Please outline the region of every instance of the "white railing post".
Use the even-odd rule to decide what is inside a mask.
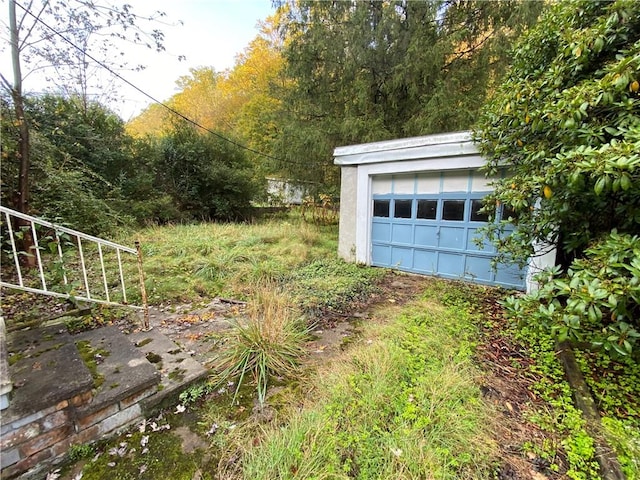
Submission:
[[[143,306],[143,330],[150,330],[149,321],[149,316],[147,294],[146,290],[144,274],[143,270],[142,253],[140,242],[136,240],[135,245],[137,253],[139,275],[140,281],[140,286],[142,298]]]

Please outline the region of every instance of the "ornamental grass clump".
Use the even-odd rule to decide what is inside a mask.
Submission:
[[[217,365],[218,371],[217,380],[219,384],[235,380],[236,386],[233,402],[234,402],[243,383],[250,376],[257,388],[258,401],[261,406],[265,403],[268,382],[270,378],[293,378],[299,371],[299,361],[305,353],[305,343],[308,337],[309,330],[300,314],[291,305],[290,299],[273,285],[258,288],[248,307],[248,317],[246,321],[233,321],[233,329],[226,342],[226,347],[219,356]]]

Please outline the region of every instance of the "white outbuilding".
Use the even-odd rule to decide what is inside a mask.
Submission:
[[[492,269],[492,261],[496,254],[495,247],[480,235],[479,229],[487,224],[488,216],[480,211],[484,196],[492,190],[491,181],[479,169],[485,164],[468,131],[433,135],[339,147],[334,150],[335,164],[341,167],[340,223],[338,255],[348,261],[453,279],[463,279],[479,283],[529,291],[534,288],[533,275],[556,261],[554,251],[530,259],[528,267],[522,268],[514,264],[501,264]],[[509,213],[501,205],[496,212],[496,218],[508,218]]]

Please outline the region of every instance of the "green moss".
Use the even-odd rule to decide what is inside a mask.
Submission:
[[[149,352],[146,354],[146,358],[150,363],[157,364],[158,364],[162,362],[162,357],[159,355],[153,352]]]
[[[83,340],[85,341],[77,341],[76,344],[79,354],[85,364],[89,370],[93,379],[94,387],[96,389],[100,388],[104,382],[104,376],[99,373],[97,367],[96,356],[99,355],[103,357],[109,356],[110,352],[106,350],[93,348],[89,341]]]
[[[154,340],[151,338],[147,338],[143,340],[142,340],[135,345],[138,347],[142,347],[148,344]]]
[[[168,378],[175,381],[179,382],[183,380],[185,371],[184,369],[176,368],[174,370],[169,373]]]
[[[16,353],[9,356],[8,358],[8,362],[9,366],[12,366],[24,358],[24,354],[20,352],[21,353]]]
[[[126,452],[123,456],[111,455],[106,452],[101,455],[93,462],[87,463],[83,470],[83,480],[100,480],[106,478],[121,480],[136,480],[141,478],[188,480],[196,477],[196,472],[200,472],[203,480],[211,478],[207,471],[198,467],[203,464],[203,452],[183,453],[181,439],[171,432],[151,433],[134,432],[129,438],[119,440],[126,443]],[[140,445],[144,434],[149,436],[147,445],[149,452],[142,455]],[[118,448],[123,448],[120,442]]]

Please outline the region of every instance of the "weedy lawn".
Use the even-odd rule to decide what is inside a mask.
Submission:
[[[174,478],[183,479],[419,479],[598,478],[594,445],[571,401],[571,395],[553,351],[553,341],[533,326],[518,328],[498,313],[492,317],[480,305],[488,301],[500,311],[496,301],[505,297],[505,292],[453,282],[406,276],[343,262],[336,257],[337,226],[313,226],[293,217],[250,225],[212,224],[151,227],[132,234],[143,244],[146,282],[151,304],[169,309],[180,304],[198,305],[218,296],[246,300],[249,308],[223,340],[210,382],[191,387],[181,395],[180,403],[125,435],[102,445],[73,446],[70,457],[75,461],[63,478],[103,479]],[[637,366],[595,363],[587,357],[578,357],[585,369],[595,364],[600,370],[588,378],[605,417],[605,426],[629,479],[638,478],[638,416],[640,395]],[[353,322],[359,333],[344,342],[343,352],[320,365],[305,363],[312,328],[331,328],[337,322]],[[493,354],[491,363],[482,361],[488,351]],[[517,385],[522,394],[518,396],[509,389]],[[409,278],[414,289],[403,291]],[[403,301],[397,301],[396,294],[405,294]]]

